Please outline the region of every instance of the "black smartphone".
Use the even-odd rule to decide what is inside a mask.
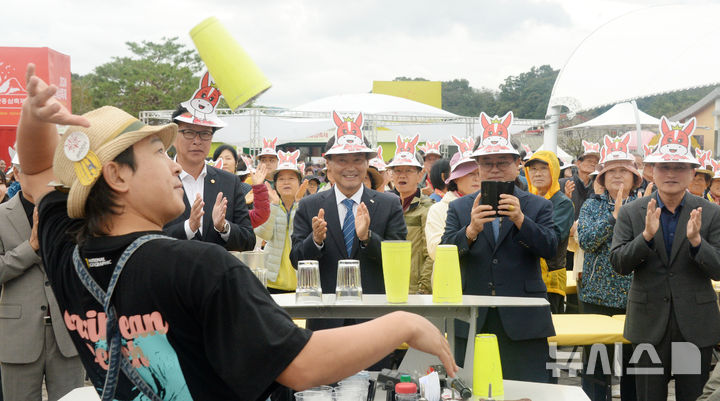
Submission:
[[[514,182],[510,181],[483,181],[481,184],[481,203],[485,205],[491,205],[497,211],[501,193],[502,194],[514,194]]]

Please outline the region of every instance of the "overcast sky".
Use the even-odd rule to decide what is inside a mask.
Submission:
[[[604,23],[627,12],[660,2],[639,0],[478,0],[474,1],[374,0],[334,1],[330,0],[196,1],[185,0],[161,1],[27,1],[3,0],[2,46],[46,46],[71,56],[73,73],[85,74],[116,56],[129,56],[125,41],[160,41],[162,37],[178,36],[182,42],[194,48],[188,31],[206,17],[216,16],[254,59],[274,86],[258,100],[261,105],[292,107],[326,96],[370,91],[374,80],[391,80],[398,76],[423,77],[432,80],[468,79],[473,87],[497,88],[505,77],[528,71],[531,67],[546,64],[559,69],[584,38]]]

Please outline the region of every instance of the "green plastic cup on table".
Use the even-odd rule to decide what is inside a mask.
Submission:
[[[406,303],[408,299],[409,286],[410,280],[411,256],[411,241],[382,241],[381,248],[383,272],[387,302],[392,303]]]
[[[474,360],[473,365],[473,397],[495,398],[504,396],[502,369],[497,338],[495,334],[481,334],[475,336]]]
[[[433,269],[433,280],[432,284],[433,298],[434,303],[462,303],[462,294],[461,277],[457,247],[454,245],[439,245],[436,250],[436,254]]]

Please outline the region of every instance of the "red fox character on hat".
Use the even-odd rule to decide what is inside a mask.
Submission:
[[[510,111],[501,118],[496,115],[491,118],[482,111],[480,115],[480,121],[483,128],[482,138],[477,150],[473,154],[473,156],[482,156],[492,154],[509,154],[520,155],[511,145],[509,128],[513,120],[513,112]]]
[[[441,152],[440,151],[440,141],[433,142],[429,141],[428,141],[423,145],[418,147],[418,149],[422,151],[425,155],[432,154],[442,156]]]
[[[276,146],[278,139],[277,137],[270,139],[264,138],[262,139],[263,143],[261,151],[257,156],[260,157],[260,156],[269,155],[273,156],[278,157],[278,154],[276,150]]]
[[[215,109],[222,95],[213,82],[209,72],[206,72],[201,79],[199,88],[188,101],[180,103],[188,111],[176,117],[175,120],[192,124],[220,128],[225,127],[226,123],[219,119],[215,112]]]
[[[662,116],[660,125],[661,137],[656,151],[646,158],[646,162],[653,163],[663,163],[668,162],[689,163],[699,167],[700,164],[691,153],[691,138],[695,128],[696,120],[694,117],[685,125],[675,122],[671,122],[664,116]]]
[[[605,134],[604,141],[604,145],[601,150],[600,164],[603,164],[609,161],[625,160],[634,161],[634,157],[629,153],[628,146],[630,139],[629,133],[627,133],[619,137],[611,137]]]
[[[325,152],[326,155],[358,153],[367,153],[371,157],[375,157],[376,152],[366,146],[363,137],[362,129],[363,123],[363,116],[360,112],[355,119],[349,118],[343,119],[333,110],[333,120],[337,128],[336,131],[335,142],[331,148]]]
[[[396,138],[396,146],[397,144],[395,155],[392,161],[387,167],[406,166],[414,166],[422,169],[422,166],[415,155],[416,144],[419,142],[419,135],[416,134],[413,138],[407,137],[403,137],[399,135]]]
[[[457,145],[459,149],[459,153],[461,153],[461,159],[469,159],[472,155],[474,144],[475,142],[473,138],[469,137],[460,139],[456,137],[451,135],[451,138],[456,145]]]

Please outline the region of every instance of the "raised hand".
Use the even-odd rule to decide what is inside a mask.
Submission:
[[[564,191],[565,195],[569,198],[571,198],[573,193],[575,189],[575,184],[573,180],[568,179],[565,184]]]
[[[474,240],[479,233],[483,231],[484,224],[493,220],[497,217],[496,212],[491,205],[484,205],[480,204],[481,197],[478,193],[473,203],[471,211],[471,221],[466,230],[466,238]]]
[[[227,204],[228,202],[226,197],[223,197],[223,193],[219,192],[216,198],[215,203],[213,207],[212,214],[213,224],[217,231],[223,231],[225,223],[225,219],[227,208]]]
[[[307,189],[309,181],[310,180],[304,180],[297,191],[295,195],[295,199],[297,203],[298,202],[305,196]]]
[[[657,203],[656,199],[651,199],[647,206],[646,216],[645,223],[645,228],[642,234],[645,240],[649,241],[654,237],[656,233],[659,228],[660,220],[661,209],[657,208]]]
[[[201,194],[196,194],[196,197],[191,208],[189,220],[189,225],[192,232],[196,232],[200,226],[202,221],[202,217],[204,214],[204,203],[200,195]]]
[[[262,183],[266,180],[265,179],[267,172],[267,166],[264,164],[259,164],[254,173],[252,173],[251,177],[253,185],[257,185]]]
[[[507,194],[500,194],[500,200],[498,204],[498,214],[502,216],[506,216],[515,224],[518,229],[521,227],[524,220],[524,215],[521,209],[519,199],[513,195]]]
[[[369,233],[370,217],[366,206],[362,201],[358,206],[355,215],[355,221],[356,235],[360,241],[365,241],[369,238]]]
[[[433,188],[428,185],[429,186],[426,186],[421,189],[421,193],[424,195],[428,196],[433,193]]]
[[[277,193],[268,182],[265,182],[265,185],[268,191],[268,196],[271,204],[278,205],[280,204],[280,198],[278,194]]]
[[[324,209],[321,208],[318,213],[318,215],[312,218],[313,238],[314,242],[319,245],[323,244],[326,237],[327,231],[327,223],[324,218]]]
[[[615,200],[615,204],[614,209],[612,214],[615,219],[617,219],[619,212],[620,208],[622,207],[623,199],[624,184],[621,184],[616,197]]]
[[[652,194],[653,192],[654,186],[653,182],[649,182],[648,185],[647,185],[643,196],[648,196]]]
[[[700,234],[702,214],[702,206],[691,211],[687,226],[687,236],[688,240],[693,247],[699,246],[701,242],[701,238]]]
[[[89,127],[89,121],[84,117],[71,114],[64,105],[57,100],[54,96],[57,91],[57,87],[53,85],[48,85],[41,79],[35,75],[35,65],[31,63],[27,65],[26,76],[26,90],[28,95],[23,105],[23,110],[30,114],[31,118],[39,122],[66,125],[76,125]]]

